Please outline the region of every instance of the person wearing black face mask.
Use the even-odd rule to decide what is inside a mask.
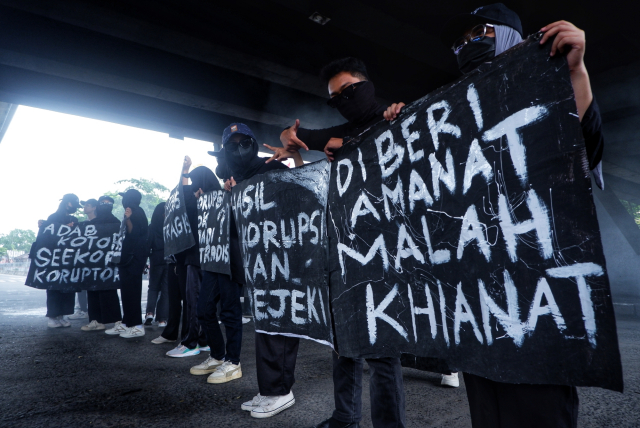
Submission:
[[[288,158],[288,152],[295,152],[302,148],[319,150],[323,149],[329,160],[333,161],[335,151],[342,147],[343,139],[358,135],[374,124],[384,119],[383,114],[387,107],[376,101],[373,83],[369,81],[365,65],[360,60],[353,58],[346,58],[332,62],[324,67],[320,77],[327,83],[330,99],[327,104],[337,109],[348,122],[339,126],[318,130],[310,130],[299,128],[299,121],[292,127],[286,129],[281,133],[282,148],[277,149],[272,159]],[[405,400],[400,359],[395,358],[366,359],[370,369],[370,393],[372,422],[375,427],[405,427]],[[333,353],[333,374],[335,409],[332,416],[315,427],[320,428],[357,428],[362,417],[361,408],[362,382],[364,358],[346,358]]]
[[[48,327],[53,328],[66,327],[70,327],[71,324],[65,319],[65,315],[70,315],[74,313],[75,297],[75,292],[67,293],[54,290],[47,290],[47,307]],[[79,198],[74,194],[65,194],[62,199],[56,212],[50,215],[47,220],[39,223],[39,227],[43,228],[52,223],[63,224],[72,227],[78,224],[78,219],[71,215],[81,208]],[[32,244],[32,248],[29,257],[34,260],[36,246]]]
[[[105,330],[105,324],[121,322],[122,318],[120,307],[120,301],[118,295],[117,290],[101,290],[97,291],[87,291],[88,312],[90,323],[81,327],[81,330],[88,332]],[[113,224],[120,225],[120,221],[111,213],[113,207],[114,199],[108,196],[102,196],[98,199],[95,214],[97,216],[88,222],[95,225]]]
[[[300,128],[300,121],[296,120],[295,124],[282,132],[280,137],[283,147],[275,149],[275,154],[270,160],[280,160],[288,157],[302,148],[306,150],[323,150],[331,162],[334,158],[334,152],[341,147],[345,137],[356,136],[377,122],[383,119],[383,114],[388,107],[377,102],[373,83],[368,78],[366,67],[363,62],[355,58],[345,58],[333,62],[324,67],[321,72],[321,79],[327,83],[330,97],[328,101],[329,106],[336,108],[348,122],[340,125],[324,129],[312,130]]]
[[[291,388],[295,381],[294,374],[299,342],[299,338],[255,333],[256,364],[259,392],[253,399],[242,404],[241,409],[251,412],[251,417],[262,418],[270,417],[292,406],[295,402]],[[223,142],[226,161],[231,178],[225,182],[225,189],[230,190],[235,184],[259,174],[276,169],[288,168],[280,162],[265,163],[265,158],[258,157],[258,146],[255,136],[249,127],[241,123],[233,123],[223,131]],[[229,251],[231,270],[231,281],[245,285],[243,262],[237,230],[233,216],[230,220],[230,247]],[[233,316],[237,320],[241,315],[240,311]]]
[[[130,338],[144,336],[145,332],[142,322],[141,311],[142,276],[146,262],[148,251],[146,247],[147,243],[148,221],[145,212],[140,206],[142,195],[138,190],[130,189],[120,194],[125,212],[123,221],[126,227],[122,245],[121,260],[118,266],[121,283],[121,295],[123,314],[123,322],[116,322],[113,328],[104,332],[110,335],[118,335],[124,338]]]

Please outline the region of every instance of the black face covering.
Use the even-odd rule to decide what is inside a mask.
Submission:
[[[335,102],[335,107],[343,117],[356,126],[364,123],[370,120],[374,117],[379,106],[375,98],[375,89],[373,83],[369,81],[364,81],[355,87],[348,99],[339,95]],[[345,88],[343,91],[352,90],[349,88]]]
[[[124,208],[130,208],[132,209],[137,207],[140,205],[142,197],[141,193],[135,189],[128,189],[122,196],[122,203]]]
[[[96,216],[98,217],[107,215],[112,212],[113,206],[113,204],[101,204],[96,207]]]
[[[72,207],[68,206],[66,208],[66,213],[68,214],[72,214],[76,212],[78,210],[75,207],[71,206]]]
[[[489,61],[495,57],[495,38],[491,37],[484,37],[482,40],[468,43],[461,49],[457,56],[457,59],[460,71],[465,74],[470,72],[483,63]]]
[[[192,189],[194,192],[201,188],[205,193],[215,190],[220,190],[221,187],[214,173],[208,168],[204,166],[199,166],[193,170],[189,173],[189,177],[191,180],[192,185]]]
[[[258,155],[258,144],[254,139],[252,143],[247,149],[239,145],[238,145],[237,150],[225,150],[225,160],[229,169],[230,174],[236,182],[252,177],[260,167],[264,165],[265,159],[260,158]],[[226,143],[229,144],[238,144],[236,143]]]

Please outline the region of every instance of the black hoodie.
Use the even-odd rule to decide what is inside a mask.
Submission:
[[[148,246],[150,250],[149,258],[151,267],[165,265],[164,256],[164,239],[163,232],[164,218],[165,202],[161,202],[154,209],[148,231]]]
[[[148,228],[148,221],[144,210],[139,206],[142,196],[138,190],[130,189],[123,194],[122,204],[125,209],[129,207],[132,211],[130,219],[133,226],[131,232],[127,232],[123,241],[121,266],[127,264],[134,258],[139,259],[146,259],[148,252],[147,244]]]

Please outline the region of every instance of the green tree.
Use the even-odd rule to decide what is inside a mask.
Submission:
[[[142,193],[142,200],[140,205],[143,209],[150,223],[151,217],[156,206],[160,203],[166,201],[170,190],[156,181],[141,178],[139,179],[130,179],[117,181],[115,184],[129,184],[124,190],[136,189]],[[124,215],[124,209],[122,205],[122,197],[116,192],[108,192],[104,194],[111,197],[115,200],[113,213],[118,219],[122,219]]]
[[[8,250],[5,248],[1,246],[0,247],[0,258],[5,257],[7,256]]]
[[[640,227],[640,205],[634,203],[629,201],[624,200],[620,200],[634,220],[636,224]]]
[[[36,236],[33,230],[14,229],[5,235],[0,235],[0,246],[6,250],[19,251],[29,252],[32,244],[36,240]]]

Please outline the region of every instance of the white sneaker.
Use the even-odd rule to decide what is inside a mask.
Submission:
[[[71,325],[71,324],[63,315],[57,317],[58,322],[60,323],[62,327],[70,327]]]
[[[151,343],[156,344],[161,344],[166,343],[175,342],[175,340],[171,340],[167,339],[162,336],[159,336],[151,341]]]
[[[210,348],[207,344],[207,346],[201,347],[199,347],[200,351],[203,352],[210,352]]]
[[[252,318],[251,317],[243,316],[242,319],[242,323],[245,324],[251,322]]]
[[[167,352],[166,355],[170,357],[185,357],[198,355],[200,352],[199,348],[197,347],[193,349],[190,349],[183,345],[180,345],[175,348],[174,349]]]
[[[77,311],[73,314],[68,316],[67,319],[71,320],[84,319],[88,318],[88,314],[85,312],[80,310],[78,311]]]
[[[165,321],[161,321],[158,323],[158,327],[165,327],[167,326],[167,322]]]
[[[105,328],[104,324],[99,323],[95,320],[93,320],[87,325],[81,327],[82,332],[83,331],[90,331],[105,330]]]
[[[207,378],[207,382],[215,384],[225,383],[235,379],[241,378],[242,376],[241,366],[240,363],[234,364],[230,361],[225,361],[223,364],[216,368],[214,372]]]
[[[120,334],[120,337],[127,338],[131,338],[144,336],[145,334],[144,326],[132,326],[134,327],[127,328],[126,331]]]
[[[194,366],[190,369],[190,373],[194,375],[204,375],[209,374],[213,372],[220,366],[225,362],[216,359],[212,357],[208,357],[203,363]]]
[[[295,404],[295,399],[291,390],[289,394],[282,396],[273,396],[267,397],[261,402],[259,406],[251,410],[251,416],[255,418],[267,418],[275,415],[285,410]]]
[[[50,328],[57,328],[62,327],[62,325],[57,318],[57,317],[53,318],[48,318],[48,321],[47,326]]]
[[[443,386],[447,386],[456,388],[459,387],[459,383],[458,372],[453,372],[452,374],[448,375],[442,375],[441,384]]]
[[[105,333],[109,335],[119,335],[123,333],[127,330],[126,325],[121,322],[122,321],[117,321],[114,325],[114,327],[110,329],[105,330]]]
[[[262,395],[258,393],[251,401],[244,402],[241,406],[241,409],[247,411],[251,411],[255,408],[259,407],[262,401],[269,397],[263,396]]]

